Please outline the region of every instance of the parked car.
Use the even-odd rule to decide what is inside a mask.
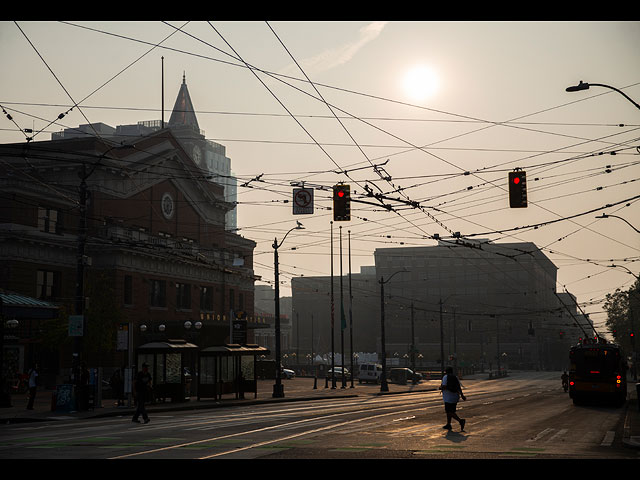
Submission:
[[[376,383],[380,383],[381,379],[382,371],[382,365],[374,363],[364,363],[359,366],[359,370],[358,379],[359,383],[366,382],[364,383],[372,382]]]
[[[342,367],[335,367],[335,376],[336,380],[341,380],[342,378]],[[350,379],[351,375],[350,371],[346,368],[345,367],[344,372],[345,379]],[[333,371],[334,370],[330,369],[327,372],[327,378],[332,378]]]
[[[295,377],[295,373],[293,370],[285,368],[282,369],[282,374],[281,376],[287,379],[291,379]]]
[[[389,378],[392,383],[404,384],[415,381],[416,383],[421,381],[423,377],[420,373],[414,372],[408,368],[391,368]]]

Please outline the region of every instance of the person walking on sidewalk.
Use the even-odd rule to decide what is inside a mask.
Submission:
[[[142,416],[145,424],[150,421],[145,406],[145,402],[149,400],[151,395],[151,387],[152,381],[150,373],[148,371],[148,365],[145,363],[142,364],[142,370],[137,373],[134,382],[134,392],[136,404],[136,410],[132,419],[132,422],[136,423],[140,423],[139,417]]]
[[[27,408],[29,410],[33,410],[34,402],[36,394],[37,389],[38,367],[35,363],[30,370],[28,375],[29,375],[28,385],[29,393],[29,398]]]
[[[452,418],[458,421],[461,427],[461,431],[464,431],[464,426],[467,420],[459,418],[456,412],[458,400],[461,398],[466,401],[466,398],[462,392],[460,381],[453,373],[453,368],[449,366],[446,369],[446,375],[443,376],[441,384],[439,388],[442,392],[446,415],[447,415],[447,424],[442,428],[449,430],[452,428],[451,423]]]

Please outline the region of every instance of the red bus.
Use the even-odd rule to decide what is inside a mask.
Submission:
[[[575,405],[594,400],[609,400],[621,405],[627,400],[627,378],[628,363],[621,349],[617,344],[587,341],[581,344],[571,347],[569,355],[570,360],[569,377],[569,394]]]

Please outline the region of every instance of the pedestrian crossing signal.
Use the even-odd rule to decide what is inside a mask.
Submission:
[[[527,197],[526,176],[526,172],[519,170],[509,172],[509,202],[511,208],[523,208],[527,207]]]
[[[333,187],[333,209],[334,221],[350,221],[350,185],[344,184],[338,184]]]

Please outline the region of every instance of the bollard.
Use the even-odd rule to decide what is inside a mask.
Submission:
[[[638,404],[638,408],[640,411],[640,383],[636,383],[636,391],[637,397],[636,395],[636,400]]]

